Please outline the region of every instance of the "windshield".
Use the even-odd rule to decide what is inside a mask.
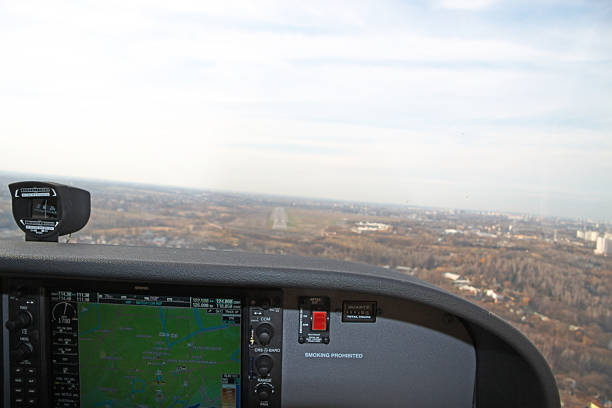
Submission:
[[[535,343],[554,370],[565,407],[604,406],[612,396],[612,97],[612,7],[605,1],[424,0],[420,1],[283,2],[115,1],[97,2],[0,2],[0,185],[0,240],[24,240],[13,219],[7,183],[29,179],[54,181],[84,188],[92,193],[92,215],[87,227],[69,237],[71,243],[159,246],[305,255],[369,263],[416,276],[476,302],[512,323]],[[56,219],[54,204],[40,199],[34,208],[39,220]]]

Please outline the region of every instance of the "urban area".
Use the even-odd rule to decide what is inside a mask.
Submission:
[[[486,308],[512,324],[527,336],[542,352],[555,374],[564,408],[612,407],[612,303],[610,293],[612,282],[612,225],[585,219],[548,218],[531,215],[319,200],[100,182],[79,181],[78,185],[92,192],[92,214],[88,225],[81,231],[61,240],[73,243],[195,248],[205,250],[243,251],[311,256],[367,263],[411,275],[439,286]],[[0,240],[24,239],[12,219],[8,188],[0,196]],[[6,186],[16,178],[0,174],[0,183]]]

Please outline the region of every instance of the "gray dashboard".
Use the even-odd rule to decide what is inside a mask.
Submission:
[[[411,406],[426,407],[443,407],[451,400],[455,407],[472,407],[476,375],[476,353],[468,332],[459,319],[450,319],[448,314],[437,309],[414,302],[380,296],[341,291],[320,291],[321,295],[330,297],[333,309],[330,324],[333,328],[332,341],[328,344],[303,345],[295,341],[295,334],[298,330],[298,309],[295,299],[312,293],[308,290],[291,290],[285,290],[283,382],[283,406],[296,407],[330,406],[343,407],[361,407],[374,406],[397,407]],[[347,300],[368,300],[377,302],[380,312],[375,323],[342,323],[341,315],[342,302]],[[349,358],[333,358],[333,353],[352,356]]]
[[[367,265],[308,258],[229,252],[130,247],[38,243],[2,242],[0,246],[0,275],[5,298],[13,281],[62,283],[72,281],[102,285],[109,283],[165,286],[188,290],[226,288],[251,292],[278,290],[282,295],[282,407],[443,407],[558,407],[560,403],[555,381],[543,357],[527,339],[510,325],[478,306],[413,277]],[[298,342],[301,311],[300,300],[308,297],[329,298],[329,344]],[[377,304],[376,321],[360,322],[343,321],[343,304],[352,301]],[[6,367],[8,350],[5,346],[3,363]],[[4,377],[5,391],[9,379]],[[5,407],[11,406],[5,398]]]

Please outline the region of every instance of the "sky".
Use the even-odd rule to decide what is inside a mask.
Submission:
[[[285,1],[119,0],[7,1],[0,1],[0,171],[133,182],[358,201],[515,212],[612,220],[612,1],[545,0]]]

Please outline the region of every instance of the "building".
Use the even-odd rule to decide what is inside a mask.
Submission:
[[[490,289],[488,289],[485,291],[485,295],[493,299],[494,303],[498,303],[498,302],[502,297],[501,295],[497,294],[494,290]]]
[[[371,231],[375,232],[378,231],[387,231],[391,229],[391,226],[387,224],[361,221],[355,224],[355,227],[351,228],[351,231],[358,233],[366,232]]]
[[[448,272],[444,273],[443,272],[443,277],[450,280],[455,281],[459,279],[460,277],[460,275]]]
[[[599,237],[599,233],[600,232],[596,231],[577,230],[576,235],[576,239],[581,239],[585,241],[596,242],[598,237]]]
[[[468,285],[462,285],[458,287],[459,290],[468,292],[470,295],[475,296],[479,294],[480,292],[480,290],[472,286]]]
[[[597,241],[596,242],[596,248],[593,252],[597,255],[601,255],[605,256],[612,255],[612,236],[609,235],[611,234],[607,234],[603,237],[598,237]]]

